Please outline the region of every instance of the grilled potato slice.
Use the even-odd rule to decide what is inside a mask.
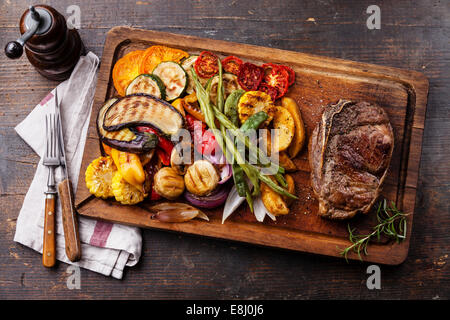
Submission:
[[[117,171],[117,169],[110,155],[105,157],[100,157],[96,159],[91,162],[86,170],[85,175],[85,179],[86,185],[89,190],[89,192],[97,197],[104,198],[115,197],[111,186],[113,177]]]
[[[282,107],[287,109],[291,114],[295,124],[295,132],[292,143],[290,145],[288,151],[291,158],[296,157],[299,152],[300,152],[304,145],[306,140],[306,136],[305,129],[301,114],[298,106],[294,99],[287,97],[283,97],[281,101]]]
[[[276,131],[275,132],[274,142],[278,148],[274,148],[280,152],[287,149],[290,145],[293,139],[295,131],[295,124],[292,116],[290,112],[285,108],[278,106],[273,109],[275,109],[273,117],[273,126]]]
[[[287,172],[293,172],[298,170],[296,166],[293,161],[289,158],[288,154],[284,151],[283,151],[279,153],[279,165],[284,168]]]
[[[250,116],[260,111],[263,111],[267,113],[269,117],[264,123],[263,125],[267,126],[273,118],[274,114],[274,109],[275,107],[270,96],[264,92],[260,91],[249,91],[244,94],[241,97],[238,104],[238,109],[239,119],[242,125]]]
[[[268,186],[264,183],[262,181],[260,186],[261,194],[261,198],[264,205],[269,212],[276,216],[279,215],[285,215],[289,213],[289,209],[283,197],[279,194],[274,191]],[[273,177],[269,177],[276,183],[277,183]]]
[[[288,186],[286,189],[289,193],[294,194],[295,194],[295,182],[292,176],[288,174],[286,174],[285,177],[286,183],[287,181]],[[290,206],[294,200],[294,199],[284,196],[283,197],[283,198],[287,206]]]

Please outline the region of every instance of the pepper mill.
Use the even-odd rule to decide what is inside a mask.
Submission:
[[[44,5],[31,6],[24,12],[20,20],[20,27],[21,37],[15,41],[9,42],[5,47],[5,55],[12,59],[17,59],[21,57],[24,47],[28,59],[40,74],[51,80],[61,81],[69,78],[72,71],[81,56],[85,54],[85,48],[76,29],[69,29],[64,16],[50,6]]]

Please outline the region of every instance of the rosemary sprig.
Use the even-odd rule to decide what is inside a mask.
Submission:
[[[379,241],[382,233],[398,243],[402,241],[406,238],[407,230],[407,221],[406,217],[409,215],[398,210],[394,202],[392,201],[389,207],[385,198],[379,205],[377,209],[377,216],[378,224],[373,227],[373,231],[369,234],[365,235],[358,235],[354,234],[355,230],[350,227],[348,223],[349,239],[352,244],[341,252],[347,261],[348,253],[352,250],[357,253],[360,260],[362,261],[361,254],[368,255],[367,247],[371,239],[376,236],[377,240]]]

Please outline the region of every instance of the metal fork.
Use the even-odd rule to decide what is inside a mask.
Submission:
[[[53,267],[56,261],[55,252],[56,254],[55,239],[55,213],[56,195],[57,193],[54,172],[55,168],[60,165],[59,143],[58,138],[58,120],[55,113],[46,114],[46,150],[43,159],[43,164],[48,167],[49,173],[48,172],[47,188],[45,202],[44,231],[43,248],[43,265],[47,267]]]

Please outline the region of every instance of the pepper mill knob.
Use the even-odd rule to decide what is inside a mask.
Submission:
[[[17,59],[21,57],[23,53],[23,46],[17,41],[11,41],[10,43],[9,41],[5,47],[5,53],[8,58],[13,59]]]

